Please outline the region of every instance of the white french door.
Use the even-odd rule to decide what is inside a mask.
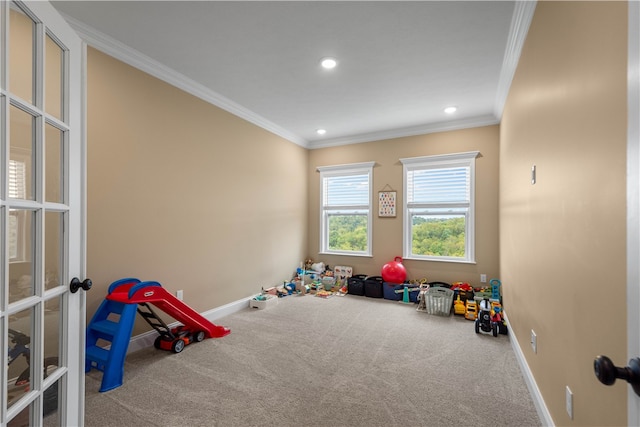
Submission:
[[[0,335],[2,339],[0,386],[2,401],[0,405],[0,426],[77,426],[83,423],[84,397],[84,291],[70,292],[69,283],[73,277],[82,277],[84,272],[83,191],[84,116],[82,103],[84,47],[80,39],[48,2],[14,1],[0,0],[0,279]]]

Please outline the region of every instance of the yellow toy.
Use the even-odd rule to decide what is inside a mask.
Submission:
[[[459,294],[457,298],[454,302],[454,314],[459,315],[465,315],[466,313],[466,309],[465,302],[461,300]]]
[[[465,318],[468,320],[475,320],[477,317],[477,303],[473,300],[467,300],[466,305]]]

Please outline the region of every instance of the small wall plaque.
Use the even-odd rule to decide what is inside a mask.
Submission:
[[[396,191],[379,191],[379,210],[378,217],[396,217]]]

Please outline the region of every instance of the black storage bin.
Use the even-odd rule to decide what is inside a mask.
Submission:
[[[364,282],[367,276],[362,274],[358,274],[360,275],[355,275],[347,279],[347,284],[348,294],[361,296],[365,295]]]
[[[380,276],[370,276],[365,279],[364,284],[364,292],[365,296],[373,298],[383,298],[383,278]]]
[[[443,287],[449,289],[451,288],[451,284],[444,282],[435,281],[433,282],[428,282],[427,284],[431,287]]]

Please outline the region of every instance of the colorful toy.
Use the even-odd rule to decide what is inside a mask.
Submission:
[[[426,306],[426,293],[429,289],[431,285],[423,283],[419,285],[419,293],[417,298],[418,304],[418,308],[417,306],[416,310],[421,312],[425,312],[427,311]]]
[[[206,336],[205,331],[200,331],[194,332],[182,325],[170,329],[171,335],[167,334],[158,336],[154,342],[154,348],[173,352],[174,353],[179,353],[183,350],[185,346],[195,342],[200,342],[204,340]]]
[[[465,315],[466,313],[466,307],[465,302],[461,300],[459,294],[454,302],[454,314],[459,315]]]
[[[406,270],[402,263],[402,257],[395,257],[394,261],[389,262],[382,267],[381,274],[383,281],[391,283],[398,284],[404,283],[406,276]]]
[[[496,300],[500,300],[500,291],[501,283],[499,279],[492,279],[490,280],[491,290],[491,299]]]
[[[473,300],[468,300],[466,301],[466,305],[465,318],[468,320],[476,320],[477,316],[477,303]]]
[[[454,282],[451,287],[452,290],[458,290],[471,291],[473,290],[472,286],[468,283],[464,282]]]
[[[8,366],[15,362],[18,358],[22,356],[27,366],[14,381],[9,381],[7,385],[7,392],[8,396],[15,396],[27,393],[30,389],[31,370],[30,363],[30,337],[14,329],[8,328],[8,339],[14,345],[8,345]],[[44,391],[43,398],[43,410],[45,416],[57,409],[58,405],[58,387],[49,387]],[[46,379],[58,366],[59,362],[58,357],[53,356],[44,358],[44,364],[43,379]]]
[[[480,310],[477,318],[475,321],[475,332],[480,334],[480,330],[487,333],[492,332],[494,337],[498,337],[499,327],[502,323],[502,319],[500,313],[500,307],[496,307],[497,311],[492,311],[490,300],[485,298],[480,303]]]
[[[230,333],[229,329],[212,323],[206,318],[162,287],[160,283],[153,281],[142,281],[136,278],[124,278],[114,282],[109,286],[108,293],[88,325],[86,333],[85,372],[95,369],[104,372],[99,392],[106,392],[122,385],[124,373],[124,362],[137,312],[160,335],[153,344],[158,348],[178,353],[182,351],[186,345],[207,338],[222,338]],[[185,326],[172,329],[151,309],[152,305]],[[111,343],[108,349],[100,345],[103,340]],[[118,322],[109,320],[118,314]]]
[[[409,287],[405,285],[403,289],[399,289],[394,291],[394,292],[399,294],[403,294],[402,303],[407,304],[411,303],[410,297],[409,296],[409,292],[419,292],[421,288],[417,287]]]
[[[508,332],[506,323],[502,316],[502,309],[499,303],[496,306],[492,307],[492,316],[491,321],[494,322],[497,327],[498,334],[507,334]]]

